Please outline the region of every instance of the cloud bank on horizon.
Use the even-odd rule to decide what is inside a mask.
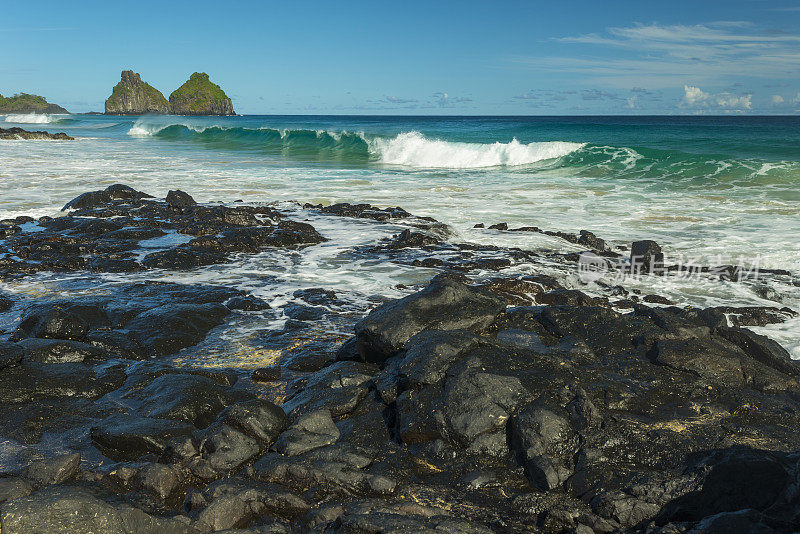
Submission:
[[[185,5],[141,0],[143,14],[149,3],[163,15],[156,19],[125,13],[130,35],[120,32],[121,7],[91,0],[73,5],[44,0],[32,25],[29,4],[8,0],[0,32],[7,40],[24,39],[27,45],[0,59],[0,94],[34,92],[75,111],[99,110],[122,68],[133,68],[156,87],[170,87],[195,69],[211,73],[231,97],[237,110],[243,113],[546,114],[800,114],[800,7],[788,0],[743,0],[696,2],[674,0],[668,6],[629,1],[600,4],[589,0],[568,1],[557,5],[525,2],[482,3],[470,0],[455,5],[411,0],[400,11],[395,5],[354,0],[343,6],[320,2],[298,5],[243,0],[229,4],[229,17],[212,16],[201,0],[189,11]]]

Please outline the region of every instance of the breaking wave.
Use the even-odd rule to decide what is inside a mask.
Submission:
[[[417,132],[401,133],[393,138],[375,138],[368,141],[370,148],[379,158],[382,163],[425,168],[449,168],[464,169],[529,165],[540,161],[559,158],[582,148],[584,144],[560,141],[521,143],[515,139],[507,143],[494,142],[490,144],[457,142],[429,139]]]
[[[64,121],[66,116],[64,115],[52,115],[33,113],[27,114],[10,114],[5,117],[5,122],[9,123],[24,124],[43,124],[58,123]]]
[[[278,151],[285,155],[305,156],[317,159],[328,157],[355,162],[369,162],[415,168],[444,169],[473,169],[508,166],[520,166],[562,157],[580,149],[585,144],[560,141],[521,143],[515,139],[507,143],[470,143],[431,139],[416,131],[386,137],[369,135],[359,132],[295,129],[255,128],[207,126],[203,127],[186,124],[154,124],[138,121],[127,131],[130,136],[193,141],[202,142],[218,148],[250,148],[269,152]]]

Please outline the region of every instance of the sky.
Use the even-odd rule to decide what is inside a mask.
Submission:
[[[167,96],[195,71],[205,71],[231,98],[239,114],[560,115],[615,114],[800,114],[800,0],[649,1],[448,1],[236,1],[36,1],[1,0],[0,33],[5,52],[0,55],[0,94],[35,93],[74,112],[101,111],[122,69],[132,69]]]

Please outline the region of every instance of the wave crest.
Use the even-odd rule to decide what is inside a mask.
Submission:
[[[63,116],[32,113],[27,114],[10,114],[5,117],[5,122],[9,123],[26,124],[45,124],[59,122]]]
[[[400,134],[393,138],[375,138],[368,141],[370,148],[378,157],[380,162],[387,164],[423,168],[441,168],[464,169],[529,165],[540,161],[559,158],[578,150],[585,145],[578,143],[558,141],[521,143],[515,139],[507,143],[496,142],[489,144],[458,142],[430,139],[416,131]]]
[[[528,165],[541,161],[559,158],[582,148],[585,144],[561,141],[521,143],[515,139],[507,143],[470,143],[432,139],[415,130],[390,137],[371,135],[360,132],[296,129],[226,127],[215,125],[195,125],[187,123],[156,123],[139,120],[128,130],[128,135],[139,137],[157,137],[162,139],[204,142],[215,147],[233,149],[253,149],[298,157],[320,159],[330,158],[362,163],[368,162],[414,168],[445,169],[475,169],[495,167]]]

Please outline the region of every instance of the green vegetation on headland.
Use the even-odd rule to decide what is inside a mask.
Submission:
[[[65,109],[57,104],[48,103],[44,97],[36,95],[24,93],[19,93],[9,97],[4,97],[0,94],[0,113],[4,114],[13,113],[20,113],[65,114],[70,113]]]
[[[210,81],[206,73],[193,73],[187,82],[171,94],[168,102],[161,92],[141,80],[140,74],[129,71],[122,71],[121,80],[114,88],[110,97],[105,101],[105,114],[123,114],[127,115],[144,114],[216,115],[235,115],[231,101],[220,87]]]
[[[208,74],[195,72],[190,76],[189,80],[171,94],[169,100],[174,114],[187,115],[235,115],[231,100],[220,87],[210,81]]]
[[[128,70],[121,73],[121,81],[113,88],[111,96],[105,101],[105,113],[110,114],[138,114],[155,113],[166,114],[170,113],[170,106],[162,93],[142,80],[139,74]]]

